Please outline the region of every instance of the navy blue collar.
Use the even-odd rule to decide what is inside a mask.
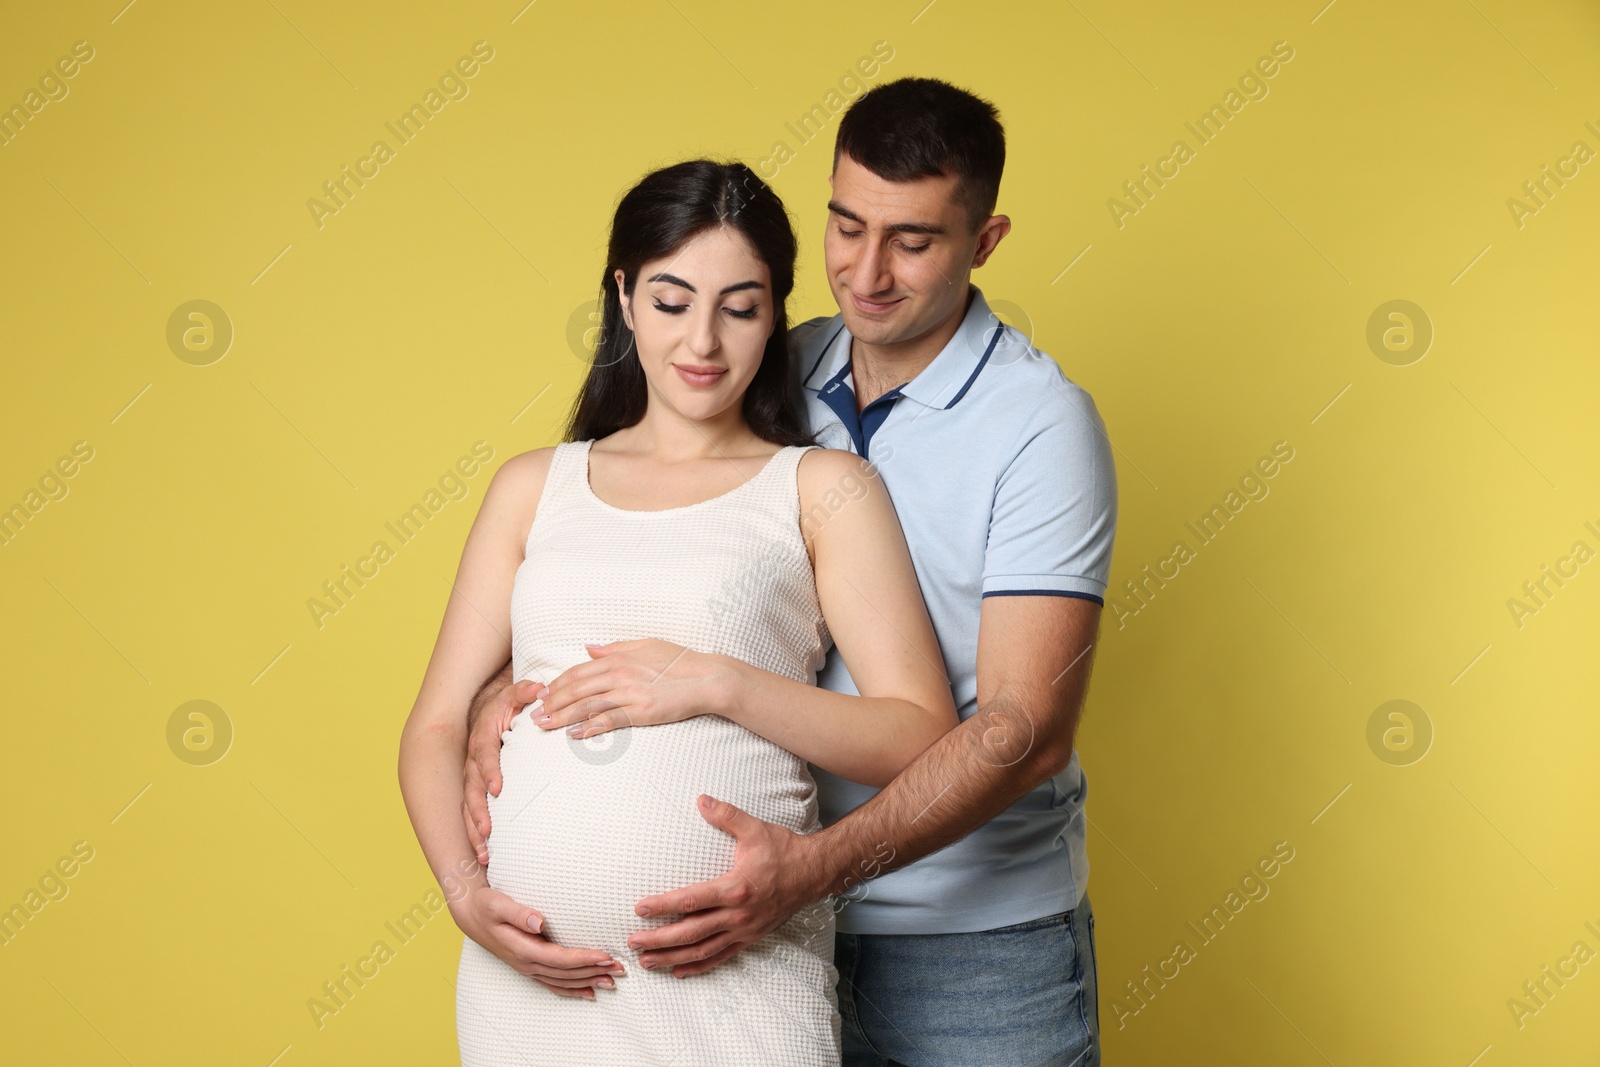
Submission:
[[[929,407],[950,409],[965,396],[988,361],[1005,328],[991,311],[980,289],[970,283],[971,302],[958,329],[938,355],[914,379],[891,391],[896,397],[905,396]],[[835,316],[832,333],[803,379],[805,387],[821,393],[829,386],[841,382],[851,369],[851,337],[840,314]],[[813,385],[820,371],[826,378],[821,385]]]
[[[902,396],[904,385],[894,388],[877,397],[858,412],[856,395],[851,384],[844,379],[851,373],[848,360],[819,390],[819,398],[833,411],[850,434],[858,455],[867,458],[872,437],[885,421],[894,405]]]

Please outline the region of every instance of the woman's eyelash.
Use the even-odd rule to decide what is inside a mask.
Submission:
[[[687,310],[688,305],[671,305],[665,304],[658,299],[653,299],[653,305],[656,309],[666,313],[675,315]],[[731,316],[742,319],[750,319],[755,317],[759,310],[759,305],[743,310],[725,309]]]

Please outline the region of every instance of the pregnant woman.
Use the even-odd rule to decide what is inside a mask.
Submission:
[[[696,159],[651,173],[623,197],[614,216],[603,284],[601,338],[562,444],[513,456],[495,474],[468,539],[442,628],[400,746],[400,785],[421,845],[465,933],[456,989],[458,1034],[463,1065],[830,1067],[840,1060],[831,902],[820,901],[713,970],[683,978],[639,967],[627,935],[671,920],[634,915],[640,897],[722,875],[733,865],[733,840],[700,817],[694,802],[704,792],[800,834],[821,828],[809,762],[856,781],[882,785],[957,721],[938,649],[900,528],[882,483],[859,457],[809,443],[788,372],[786,301],[792,289],[796,242],[781,202],[747,167]],[[539,727],[540,703],[518,712],[504,735],[502,790],[491,798],[488,875],[477,865],[460,816],[468,701],[510,653],[514,678],[547,681],[590,658],[585,646],[646,638],[798,684],[812,684],[830,642],[838,644],[862,695],[833,700],[828,714],[795,722],[766,709],[704,708],[675,721],[619,728],[589,739]],[[669,654],[650,686],[671,687],[684,671]],[[506,920],[531,908],[546,920],[533,934]]]

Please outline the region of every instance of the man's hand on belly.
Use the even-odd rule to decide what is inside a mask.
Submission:
[[[503,732],[509,729],[511,720],[524,705],[532,702],[543,683],[529,679],[510,685],[510,664],[478,692],[469,711],[469,732],[464,770],[464,791],[463,814],[468,839],[481,865],[487,866],[489,859],[486,841],[491,829],[486,793],[498,796],[503,785],[499,758]]]
[[[802,835],[759,819],[726,802],[702,795],[697,806],[704,820],[736,839],[735,861],[729,872],[718,878],[638,901],[637,915],[684,915],[679,921],[629,935],[628,946],[641,952],[640,965],[657,970],[670,966],[677,978],[707,971],[784,924],[803,907],[825,896],[829,879],[812,846],[811,835]]]

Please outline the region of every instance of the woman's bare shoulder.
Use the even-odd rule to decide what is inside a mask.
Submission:
[[[505,460],[495,472],[487,489],[484,507],[493,509],[503,515],[508,526],[520,532],[524,540],[531,529],[538,503],[547,481],[556,447],[547,446],[514,455]]]
[[[520,491],[530,488],[541,490],[548,475],[557,446],[548,446],[513,455],[502,463],[494,475],[495,480],[503,479],[508,485]]]
[[[847,505],[871,498],[888,499],[881,491],[881,481],[877,471],[870,463],[854,453],[839,449],[819,448],[808,451],[801,459],[797,475],[802,526],[809,547],[818,534],[846,509]],[[876,502],[874,507],[865,508],[856,522],[894,524],[893,511]]]
[[[854,487],[858,481],[878,478],[875,469],[859,456],[846,450],[820,447],[808,450],[800,459],[797,477],[803,499],[819,496],[831,489],[848,493],[850,488],[843,484],[849,479]]]

